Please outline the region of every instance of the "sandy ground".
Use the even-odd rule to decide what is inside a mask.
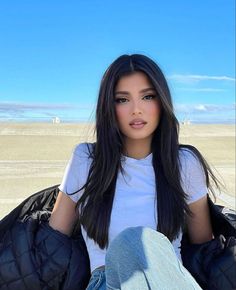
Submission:
[[[91,141],[95,140],[92,135],[93,129],[92,125],[86,124],[52,124],[36,123],[26,124],[0,123],[0,186],[1,190],[0,195],[0,219],[3,217],[26,197],[44,188],[60,183],[63,175],[66,164],[75,145],[82,142]],[[181,143],[194,145],[200,150],[219,177],[225,184],[222,194],[217,197],[217,202],[235,208],[235,125],[181,125],[180,138]]]

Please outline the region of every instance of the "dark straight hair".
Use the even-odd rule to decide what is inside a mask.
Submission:
[[[124,147],[123,137],[118,125],[115,110],[114,92],[118,81],[121,77],[132,74],[136,72],[143,72],[148,78],[152,84],[160,100],[161,108],[161,117],[160,122],[153,136],[151,146],[153,157],[152,161],[155,174],[156,185],[157,213],[158,219],[157,230],[161,232],[165,235],[172,241],[177,237],[180,230],[184,228],[186,215],[192,215],[186,202],[187,196],[182,187],[181,183],[179,153],[180,150],[189,150],[198,159],[202,166],[206,177],[206,184],[211,191],[210,177],[217,186],[217,180],[206,162],[197,149],[189,145],[180,145],[178,140],[179,130],[179,125],[174,113],[171,96],[166,79],[158,65],[152,60],[146,56],[138,54],[133,55],[123,55],[118,58],[109,66],[104,75],[101,82],[96,112],[96,126],[95,128],[97,140],[93,145],[90,154],[92,161],[86,184],[80,190],[85,189],[75,208],[80,208],[80,216],[79,221],[86,231],[88,236],[92,239],[103,249],[108,246],[108,234],[118,172],[123,170],[121,163],[121,158]]]

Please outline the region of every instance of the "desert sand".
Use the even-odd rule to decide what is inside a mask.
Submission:
[[[58,124],[38,123],[0,123],[0,219],[11,211],[15,207],[25,198],[38,191],[56,184],[60,184],[65,167],[75,145],[82,142],[90,142],[95,141],[92,124],[70,124],[62,123]],[[221,194],[217,196],[217,203],[225,205],[235,209],[235,125],[197,125],[189,124],[180,126],[180,142],[186,144],[192,144],[198,148],[212,167],[224,184],[224,187]]]

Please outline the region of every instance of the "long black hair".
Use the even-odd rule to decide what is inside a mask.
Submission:
[[[180,145],[178,140],[179,130],[179,125],[174,113],[171,96],[166,79],[158,65],[152,60],[146,56],[138,54],[132,55],[123,55],[118,58],[109,66],[104,75],[101,82],[96,112],[96,125],[95,129],[97,140],[93,145],[90,153],[92,160],[86,184],[79,190],[85,189],[77,204],[76,208],[80,209],[79,223],[85,228],[88,236],[92,239],[103,249],[108,246],[108,236],[109,228],[117,177],[119,170],[123,171],[121,164],[121,156],[124,149],[124,142],[122,134],[119,129],[115,111],[114,93],[117,83],[121,77],[137,72],[142,72],[148,77],[154,88],[160,100],[161,108],[161,117],[160,122],[153,135],[151,146],[153,157],[152,161],[155,174],[157,198],[157,208],[158,222],[157,229],[168,237],[170,241],[174,240],[178,235],[179,231],[184,227],[186,214],[190,215],[191,213],[186,201],[187,196],[181,185],[179,153],[180,149],[188,148],[199,160],[205,172],[207,186],[211,189],[209,180],[210,176],[217,186],[217,181],[208,165],[197,149],[189,145]]]

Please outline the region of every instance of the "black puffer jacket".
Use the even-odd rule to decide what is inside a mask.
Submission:
[[[28,289],[33,290],[81,290],[85,289],[90,277],[90,268],[88,255],[85,244],[79,229],[75,230],[70,238],[63,234],[52,229],[47,222],[56,199],[58,192],[58,185],[41,191],[31,196],[23,202],[0,222],[0,290],[24,290]]]
[[[79,227],[75,227],[71,237],[66,236],[59,232],[54,230],[47,224],[58,193],[58,184],[50,188],[45,189],[31,196],[24,201],[0,222],[0,290],[84,290],[88,283],[90,276],[90,270],[88,253]],[[236,290],[236,246],[235,211],[224,212],[224,208],[214,205],[209,198],[209,203],[214,233],[216,237],[222,234],[227,238],[226,240],[219,238],[200,245],[190,245],[187,238],[187,233],[183,236],[181,252],[184,264],[197,280],[203,289],[212,290]],[[230,240],[227,236],[231,236]]]

